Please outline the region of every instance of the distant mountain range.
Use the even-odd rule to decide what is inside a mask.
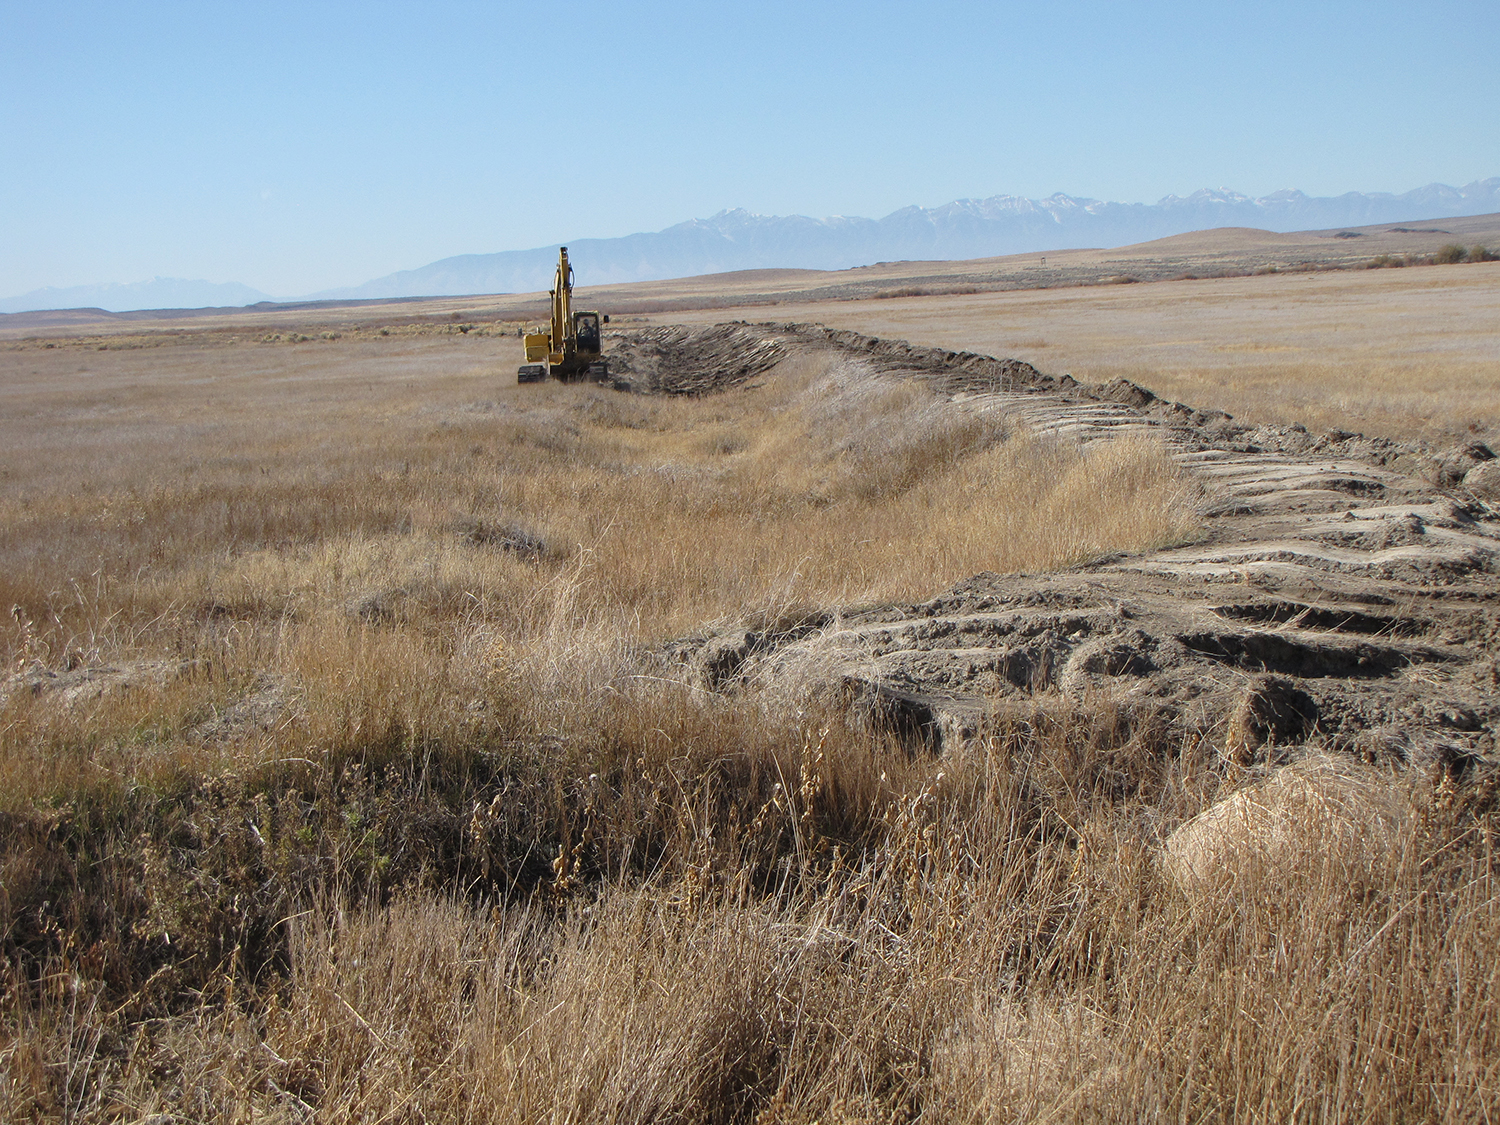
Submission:
[[[239,283],[220,283],[159,277],[148,281],[133,283],[111,283],[63,288],[45,288],[11,298],[0,299],[0,313],[79,308],[98,308],[113,312],[166,308],[228,307],[248,305],[273,299],[265,294]]]
[[[1437,183],[1402,194],[1353,192],[1335,197],[1310,197],[1299,191],[1283,191],[1258,199],[1227,190],[1200,190],[1187,197],[1169,196],[1154,204],[1115,203],[1058,194],[1039,200],[1003,195],[981,200],[961,200],[936,208],[906,207],[878,220],[850,217],[759,216],[741,209],[724,211],[707,220],[691,220],[660,231],[610,239],[579,239],[567,243],[580,280],[589,285],[681,277],[756,268],[840,269],[882,261],[967,259],[1057,249],[1122,246],[1201,229],[1235,226],[1286,232],[1500,212],[1500,176],[1457,188]],[[537,291],[550,288],[556,261],[555,245],[536,249],[452,257],[349,288],[315,294],[319,298],[377,298]]]
[[[1256,199],[1233,191],[1204,189],[1185,197],[1168,196],[1154,204],[1107,202],[1058,194],[1039,200],[1002,195],[980,200],[960,200],[936,208],[906,207],[880,219],[850,217],[760,216],[738,208],[657,231],[609,239],[578,239],[567,242],[581,282],[588,285],[673,278],[757,268],[841,269],[883,261],[967,259],[1057,249],[1123,246],[1190,231],[1231,226],[1290,232],[1500,212],[1500,176],[1456,188],[1437,183],[1400,194],[1351,192],[1335,197],[1310,197],[1299,191],[1281,191]],[[540,291],[550,287],[558,250],[552,245],[536,249],[456,256],[351,287],[324,291],[296,299],[367,299]],[[243,285],[158,278],[148,282],[39,290],[0,302],[0,313],[94,306],[108,311],[245,305],[271,299]]]

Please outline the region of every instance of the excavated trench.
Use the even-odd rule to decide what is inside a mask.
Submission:
[[[1168,402],[1126,381],[1089,387],[1016,361],[920,347],[807,325],[740,323],[703,328],[663,328],[624,337],[610,360],[624,390],[697,394],[744,383],[798,350],[828,350],[858,357],[887,377],[925,380],[958,411],[999,411],[1034,432],[1088,444],[1143,434],[1155,436],[1215,496],[1200,542],[1040,575],[979,574],[922,603],[838,611],[780,632],[732,631],[688,637],[667,647],[662,659],[713,691],[771,688],[841,693],[860,714],[922,748],[952,752],[1004,715],[1107,704],[1248,763],[1278,760],[1294,747],[1319,745],[1366,758],[1463,769],[1498,759],[1495,734],[1500,715],[1500,499],[1489,491],[1494,453],[1479,444],[1444,450],[1337,431],[1314,435],[1297,426],[1245,426],[1226,414]]]

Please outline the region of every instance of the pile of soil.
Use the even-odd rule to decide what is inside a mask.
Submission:
[[[713,691],[768,689],[841,694],[864,715],[924,748],[960,749],[999,715],[1038,708],[1117,707],[1133,721],[1167,725],[1183,744],[1205,741],[1240,763],[1274,762],[1294,748],[1316,746],[1377,760],[1429,764],[1460,773],[1479,762],[1500,762],[1495,740],[1500,708],[1500,510],[1490,504],[1493,452],[1477,443],[1446,450],[1335,431],[1316,435],[1298,426],[1246,426],[1225,414],[1168,402],[1124,380],[1091,388],[1016,361],[926,348],[807,325],[735,325],[662,331],[636,347],[652,356],[650,389],[732,387],[794,349],[831,350],[860,357],[882,372],[927,381],[959,411],[1003,411],[1023,427],[1088,444],[1143,433],[1159,438],[1178,462],[1202,478],[1213,500],[1203,538],[1194,545],[1105,560],[1048,575],[978,575],[925,602],[831,611],[814,629],[698,635],[667,647],[662,658]],[[738,346],[748,349],[719,368],[717,353]]]
[[[667,326],[633,331],[616,337],[606,359],[615,390],[679,395],[713,393],[739,386],[774,367],[790,354],[787,342],[779,333],[740,323],[731,323],[702,328]]]

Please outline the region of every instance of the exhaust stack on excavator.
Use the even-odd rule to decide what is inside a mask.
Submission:
[[[584,375],[601,381],[607,378],[607,363],[602,357],[601,315],[595,311],[573,311],[571,306],[573,275],[566,248],[562,246],[551,296],[551,318],[548,328],[527,329],[524,335],[525,361],[518,370],[518,384],[542,382],[549,376],[566,380]]]

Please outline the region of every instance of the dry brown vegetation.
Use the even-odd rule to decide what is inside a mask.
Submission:
[[[1312,759],[1290,801],[1202,741],[1176,745],[1148,720],[1102,708],[1008,713],[962,754],[935,761],[852,719],[836,700],[705,693],[653,655],[662,641],[717,620],[782,630],[851,602],[922,597],[975,571],[1045,569],[1194,536],[1198,488],[1149,443],[1078,449],[1028,437],[839,358],[800,355],[754,387],[701,399],[640,399],[584,387],[513,387],[513,342],[468,336],[199,348],[188,344],[80,361],[80,350],[10,352],[0,549],[9,685],[0,710],[1,1114],[19,1121],[697,1121],[1483,1119],[1500,1083],[1493,793]],[[1164,844],[1173,829],[1234,790],[1281,829],[1276,851],[1235,849],[1210,878],[1184,878]],[[1351,794],[1378,794],[1380,832],[1350,821]]]

